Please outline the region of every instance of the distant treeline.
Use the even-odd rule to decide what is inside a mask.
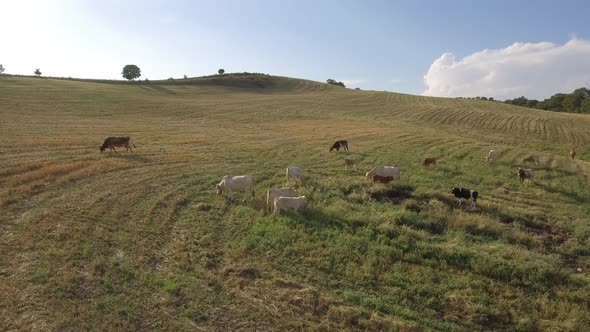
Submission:
[[[590,114],[590,90],[586,88],[579,88],[569,94],[561,93],[556,94],[547,99],[541,101],[534,99],[528,99],[523,96],[517,98],[504,100],[504,103],[520,106],[557,112],[583,113]],[[491,101],[498,101],[491,97],[481,97],[456,97],[459,99],[471,99]]]
[[[505,103],[533,108],[559,112],[583,113],[590,114],[590,90],[586,88],[579,88],[569,94],[559,93],[554,95],[547,99],[540,101],[533,99],[528,99],[523,96],[510,100],[506,100]]]

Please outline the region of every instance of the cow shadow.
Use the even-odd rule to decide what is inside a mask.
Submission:
[[[544,190],[548,192],[558,194],[578,203],[587,203],[589,200],[589,198],[578,194],[574,192],[571,192],[559,189],[539,182],[535,182],[535,185],[540,187]]]
[[[115,154],[113,153],[109,156],[113,158],[125,159],[131,161],[139,162],[144,163],[150,163],[155,161],[141,154],[131,153],[124,153],[120,152]]]
[[[328,213],[318,207],[311,206],[304,208],[298,212],[287,211],[283,212],[283,216],[288,218],[290,223],[301,225],[308,230],[344,230],[348,229],[353,231],[368,224],[365,220],[345,218]]]

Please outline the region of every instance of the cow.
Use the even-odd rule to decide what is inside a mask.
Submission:
[[[428,157],[430,158],[425,158],[422,163],[422,166],[427,167],[429,167],[432,163],[435,167],[436,165],[437,158],[433,157]]]
[[[286,178],[288,183],[292,177],[296,182],[300,182],[303,175],[303,171],[301,168],[293,166],[288,166],[286,170]]]
[[[525,163],[532,163],[536,165],[539,165],[540,163],[540,159],[538,155],[531,155],[522,159],[522,162]]]
[[[356,168],[357,164],[357,161],[355,159],[347,158],[345,159],[344,160],[344,164],[346,169],[348,169],[348,167],[352,167]]]
[[[518,168],[517,174],[518,176],[518,178],[521,184],[524,184],[524,181],[528,179],[530,183],[532,180],[534,176],[533,170],[529,169]]]
[[[347,140],[338,140],[340,141],[336,141],[331,147],[329,151],[333,151],[335,148],[337,152],[341,148],[342,148],[347,152],[349,151],[348,147],[348,143]]]
[[[245,192],[244,198],[244,202],[250,192],[253,198],[255,194],[255,190],[253,182],[252,177],[248,175],[238,176],[231,176],[225,175],[222,179],[220,183],[216,185],[217,195],[224,193],[227,195],[230,200],[233,199],[233,192]]]
[[[381,183],[386,184],[394,180],[393,176],[386,176],[372,175],[371,178],[374,184],[375,183]]]
[[[131,142],[130,141],[130,137],[128,136],[123,137],[117,136],[113,136],[111,137],[107,137],[99,148],[101,153],[108,148],[111,150],[115,151],[116,154],[117,152],[118,151],[114,148],[117,147],[125,147],[127,152],[129,151],[133,152],[131,146],[135,147],[135,145]]]
[[[307,198],[304,196],[293,197],[289,197],[279,196],[274,199],[274,205],[273,214],[279,215],[282,210],[288,209],[294,211],[296,211],[305,206],[307,202]]]
[[[463,198],[464,199],[471,199],[472,201],[471,207],[475,209],[476,203],[476,201],[478,197],[478,192],[476,191],[463,188],[453,188],[451,192],[457,198],[458,202],[458,206],[461,206]]]
[[[576,151],[575,150],[571,150],[570,153],[571,158],[573,161],[576,155]]]
[[[267,211],[272,212],[274,205],[274,200],[275,198],[280,196],[287,197],[297,197],[298,193],[293,189],[289,188],[284,188],[278,189],[272,188],[267,191],[267,198],[266,202],[267,206]]]
[[[374,182],[382,179],[374,177],[376,176],[384,178],[390,177],[394,180],[400,180],[400,169],[396,166],[377,166],[372,169],[366,173],[366,178],[370,179]],[[386,181],[388,182],[392,180]]]
[[[486,161],[492,161],[496,159],[498,155],[496,150],[490,150],[486,158]]]

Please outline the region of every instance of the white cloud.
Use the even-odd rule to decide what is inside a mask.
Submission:
[[[398,84],[402,82],[402,80],[400,79],[393,79],[389,81],[393,84]]]
[[[557,45],[549,42],[533,43],[515,43],[505,48],[477,52],[460,59],[450,53],[445,53],[433,62],[424,78],[427,88],[423,95],[450,97],[462,96],[466,97],[483,96],[490,96],[500,100],[522,96],[529,98],[542,99],[547,98],[556,93],[563,92],[568,93],[580,87],[590,87],[590,41],[575,38],[562,45]]]

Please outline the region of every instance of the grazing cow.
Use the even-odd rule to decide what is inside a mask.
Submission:
[[[372,178],[373,183],[381,183],[386,184],[394,180],[393,176],[387,176],[371,175],[371,180]]]
[[[429,167],[432,163],[435,167],[436,165],[437,158],[433,157],[429,157],[431,158],[425,158],[422,163],[422,165],[425,167]]]
[[[400,180],[400,169],[396,166],[377,166],[366,173],[366,179],[372,179],[373,183],[382,179],[376,177],[376,176],[384,178],[390,177],[394,180]],[[388,181],[384,179],[382,180],[388,182],[392,180]]]
[[[286,177],[288,183],[292,177],[296,182],[300,182],[303,174],[303,170],[301,168],[293,166],[288,166],[286,170]]]
[[[473,200],[471,205],[474,209],[476,205],[476,201],[478,197],[478,192],[476,191],[463,188],[453,188],[452,191],[453,195],[458,199],[458,206],[461,206],[462,202],[462,199],[469,199]]]
[[[498,154],[496,150],[490,150],[486,158],[486,161],[492,161],[496,159]]]
[[[522,162],[525,163],[532,163],[536,165],[539,165],[540,163],[540,159],[538,155],[531,155],[522,159]]]
[[[331,147],[329,151],[336,149],[336,151],[339,151],[340,148],[342,148],[347,152],[349,151],[348,147],[348,143],[347,140],[338,140],[340,141],[336,141]]]
[[[529,181],[529,182],[532,181],[532,180],[534,176],[533,170],[529,169],[518,168],[517,175],[518,173],[518,178],[521,184],[524,184],[524,182],[527,178]]]
[[[131,146],[135,147],[135,145],[131,142],[130,141],[130,137],[128,136],[124,137],[114,136],[112,137],[107,137],[99,148],[101,153],[106,149],[108,148],[115,151],[116,154],[117,152],[115,148],[116,147],[125,147],[127,152],[129,151],[133,152]]]
[[[266,201],[267,205],[267,209],[270,213],[273,209],[274,203],[274,199],[277,197],[281,196],[286,197],[296,197],[298,196],[297,192],[293,189],[289,188],[284,188],[278,189],[272,188],[267,191],[267,199]]]
[[[573,161],[576,155],[576,151],[575,150],[571,150],[570,153],[571,158]]]
[[[352,167],[356,168],[357,164],[357,161],[354,159],[347,158],[345,159],[344,160],[344,164],[346,169],[348,169],[348,167]]]
[[[273,214],[279,215],[281,211],[287,209],[291,210],[296,211],[305,206],[307,202],[307,198],[304,196],[293,197],[289,197],[279,196],[274,199],[274,207]]]
[[[253,198],[254,196],[255,190],[253,182],[252,177],[248,175],[240,176],[231,176],[226,175],[222,179],[220,183],[216,185],[217,190],[217,194],[219,195],[225,192],[229,199],[233,199],[233,192],[245,192],[244,198],[244,202],[250,192]]]

